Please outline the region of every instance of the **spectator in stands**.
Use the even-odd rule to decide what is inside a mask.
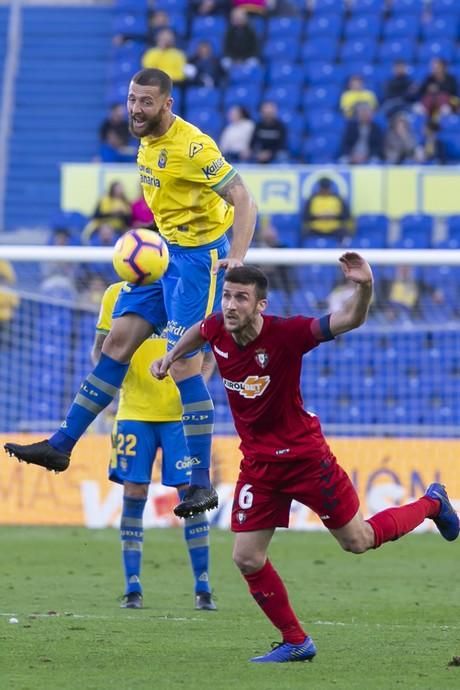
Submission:
[[[357,164],[376,163],[381,162],[383,155],[383,133],[380,127],[373,121],[373,110],[368,104],[361,104],[356,107],[356,117],[350,120],[347,124],[342,141],[339,162],[344,163]]]
[[[296,282],[294,272],[291,267],[284,265],[263,265],[261,268],[267,276],[270,284],[270,289],[283,292],[286,296],[290,296],[296,287]],[[258,225],[259,225],[256,237],[255,245],[261,248],[278,249],[287,247],[281,240],[277,229],[270,216],[260,216]]]
[[[246,12],[261,15],[265,15],[267,11],[267,7],[268,3],[267,0],[232,0],[233,7],[238,7],[243,8]]]
[[[349,299],[354,294],[355,286],[353,282],[342,277],[333,287],[327,298],[327,312],[330,313],[337,310],[341,310]]]
[[[263,163],[281,162],[287,159],[286,142],[286,131],[285,126],[278,115],[278,108],[276,104],[270,101],[266,101],[262,103],[260,110],[260,118],[255,126],[251,141],[251,151],[254,162]]]
[[[406,62],[402,60],[398,60],[393,63],[393,76],[385,83],[383,102],[381,108],[384,113],[389,117],[396,113],[409,107],[414,98],[416,91],[416,85],[408,73],[408,66]]]
[[[440,115],[447,114],[456,109],[459,103],[458,94],[458,87],[456,79],[452,74],[448,72],[446,62],[442,59],[437,57],[432,59],[431,64],[430,72],[422,83],[416,95],[418,109],[426,113],[432,119],[437,120]]]
[[[8,344],[10,336],[10,325],[14,315],[15,310],[19,304],[19,298],[14,289],[16,282],[16,275],[12,265],[8,260],[0,259],[0,341],[3,346]]]
[[[427,164],[446,164],[446,156],[443,144],[439,139],[438,133],[440,128],[438,123],[429,121],[424,126],[422,142],[417,146],[416,153],[416,162]]]
[[[228,161],[233,162],[249,160],[251,153],[250,147],[255,125],[248,112],[245,108],[239,105],[235,105],[228,110],[227,115],[229,122],[223,129],[219,143],[220,149]]]
[[[386,317],[390,320],[394,320],[401,317],[410,320],[419,319],[423,317],[421,299],[424,294],[429,294],[434,305],[441,305],[444,301],[444,294],[438,287],[430,285],[423,281],[417,279],[414,266],[404,265],[398,265],[395,270],[395,274],[392,280],[383,280],[381,284],[382,294],[379,300],[380,303],[385,305],[385,311]]]
[[[121,45],[127,41],[135,41],[144,42],[149,45],[155,45],[158,32],[166,28],[170,28],[170,19],[167,13],[162,10],[156,10],[148,12],[148,27],[147,34],[130,33],[120,34],[116,34],[113,38],[114,45]]]
[[[107,283],[103,277],[97,272],[89,273],[86,278],[85,288],[79,293],[79,303],[85,307],[91,306],[99,309],[103,295],[107,287]]]
[[[224,13],[225,15],[230,10],[231,4],[231,0],[189,0],[190,9],[190,13],[192,17],[197,14],[200,15],[211,15]]]
[[[137,148],[131,142],[131,137],[126,116],[126,110],[124,105],[118,104],[114,104],[111,108],[108,116],[102,123],[99,130],[100,146],[100,160],[104,162],[134,162]]]
[[[385,134],[384,151],[385,161],[390,164],[399,164],[413,162],[416,155],[417,143],[408,119],[404,113],[400,112],[392,116],[389,128]]]
[[[131,218],[130,227],[135,228],[145,228],[149,229],[154,227],[154,217],[145,200],[142,189],[140,187],[138,198],[133,201],[131,205]]]
[[[341,241],[352,232],[352,223],[349,206],[341,196],[334,190],[332,182],[329,178],[323,177],[319,179],[317,188],[313,193],[305,202],[303,213],[303,225],[302,229],[304,236],[312,235],[321,236],[334,236]]]
[[[88,243],[94,232],[98,231],[103,224],[108,224],[120,235],[128,229],[131,221],[131,205],[125,193],[123,185],[119,182],[114,181],[110,186],[108,193],[101,198],[98,203],[92,218],[85,228],[82,235],[82,241]]]
[[[229,25],[225,35],[222,64],[225,70],[229,70],[233,63],[245,63],[249,64],[258,62],[259,48],[256,32],[250,24],[247,13],[243,8],[235,7],[231,12]]]
[[[188,83],[209,88],[213,88],[217,86],[222,75],[222,70],[219,59],[215,56],[212,44],[208,41],[204,40],[198,43],[195,53],[190,58],[187,67],[188,79]]]
[[[361,104],[366,104],[373,109],[377,109],[378,103],[375,93],[370,90],[365,88],[363,80],[361,76],[355,75],[350,77],[348,84],[348,88],[342,93],[340,101],[340,108],[345,116],[345,117],[350,118],[355,115],[356,107]]]
[[[169,29],[162,29],[157,34],[155,46],[147,50],[142,57],[142,68],[156,68],[162,70],[167,73],[175,84],[179,84],[183,83],[186,77],[186,56],[184,52],[176,47],[176,40],[173,31]]]

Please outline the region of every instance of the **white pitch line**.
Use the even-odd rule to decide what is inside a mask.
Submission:
[[[62,613],[33,613],[23,614],[16,612],[0,612],[0,617],[18,617],[24,620],[32,620],[36,618],[57,618],[97,620],[107,620],[119,622],[126,619],[133,620],[139,620],[141,614],[116,616],[108,616],[88,614],[82,614],[66,612]],[[317,621],[301,621],[302,624],[309,625],[345,627],[383,628],[396,629],[410,629],[417,627],[417,623],[411,624],[371,623],[355,621],[348,622],[315,620]],[[208,617],[185,617],[159,616],[151,615],[144,609],[145,614],[148,614],[143,617],[152,620],[168,622],[201,622],[208,621]],[[441,625],[431,624],[421,621],[419,625],[425,629],[440,630],[460,630],[460,626],[450,625]]]

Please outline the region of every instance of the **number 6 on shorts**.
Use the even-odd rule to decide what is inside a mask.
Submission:
[[[252,507],[254,497],[250,490],[253,486],[250,484],[244,484],[240,491],[238,501],[240,509],[248,509]]]

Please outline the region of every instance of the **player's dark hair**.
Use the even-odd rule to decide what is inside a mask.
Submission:
[[[153,68],[142,69],[133,76],[132,81],[141,86],[151,86],[158,87],[161,94],[169,96],[172,91],[172,81],[168,74],[159,69]]]
[[[268,278],[258,267],[245,265],[232,268],[226,271],[224,278],[225,282],[238,283],[244,285],[255,285],[256,294],[258,299],[266,299],[268,291]]]

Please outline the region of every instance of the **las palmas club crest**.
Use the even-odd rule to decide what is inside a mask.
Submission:
[[[263,349],[257,349],[255,355],[255,359],[257,363],[260,367],[264,369],[267,366],[269,359],[267,352]]]

